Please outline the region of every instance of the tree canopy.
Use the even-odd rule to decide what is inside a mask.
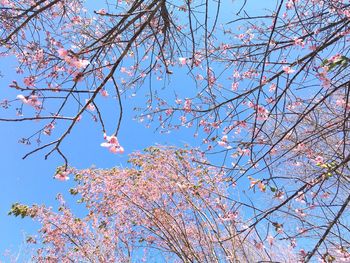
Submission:
[[[0,105],[4,108],[0,122],[32,122],[35,129],[31,135],[20,140],[24,143],[39,142],[24,158],[43,150],[46,158],[53,154],[60,154],[65,164],[57,170],[56,178],[64,180],[75,170],[69,164],[69,154],[64,151],[62,145],[81,118],[89,116],[101,126],[102,145],[114,154],[122,154],[127,146],[118,140],[118,133],[129,120],[124,119],[124,106],[135,93],[145,99],[135,106],[134,114],[137,121],[162,133],[179,132],[186,128],[203,141],[194,149],[152,148],[151,153],[135,153],[131,158],[132,168],[85,171],[78,181],[78,191],[90,212],[87,218],[75,220],[64,204],[60,216],[41,206],[29,207],[16,204],[11,212],[43,219],[43,239],[52,244],[43,255],[72,258],[93,257],[90,261],[108,261],[102,249],[111,249],[115,258],[129,258],[128,245],[145,242],[184,262],[233,262],[266,259],[275,261],[272,245],[277,240],[306,263],[319,257],[324,262],[350,261],[349,208],[350,196],[349,143],[350,77],[349,66],[350,3],[346,0],[277,0],[262,14],[248,12],[247,1],[193,0],[174,1],[168,0],[104,1],[98,9],[86,0],[42,0],[38,1],[2,0],[0,4],[0,43],[2,60],[16,58],[18,78],[8,86],[18,91],[16,98],[3,98]],[[75,241],[67,237],[74,235],[87,246],[91,245],[90,228],[94,229],[97,238],[106,244],[85,254],[84,249],[70,250]],[[57,227],[46,230],[47,219],[53,217],[79,229],[86,229],[86,233],[75,234],[73,229],[67,236]],[[185,87],[170,87],[171,81],[178,78],[188,81]],[[116,107],[107,109],[101,97],[113,101]],[[130,219],[122,227],[118,223],[135,216],[135,226]],[[57,243],[52,237],[52,231],[58,232]],[[124,206],[116,206],[119,197]],[[56,126],[63,127],[56,133]]]

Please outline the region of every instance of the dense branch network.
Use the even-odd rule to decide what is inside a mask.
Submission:
[[[47,122],[32,135],[20,141],[28,143],[35,138],[40,142],[44,134],[56,138],[39,145],[25,156],[47,149],[46,157],[56,152],[64,158],[65,165],[58,174],[67,173],[68,161],[62,150],[62,144],[83,116],[90,116],[100,124],[106,140],[104,144],[112,152],[121,154],[124,150],[117,140],[118,132],[122,127],[123,105],[129,94],[140,93],[146,96],[146,106],[136,108],[136,119],[149,127],[159,120],[157,129],[162,133],[183,128],[191,128],[195,136],[202,139],[202,155],[213,156],[220,161],[209,164],[219,169],[227,188],[236,192],[230,195],[245,213],[247,228],[234,231],[237,236],[255,234],[257,248],[262,249],[268,237],[285,242],[298,251],[303,261],[308,262],[317,256],[325,262],[337,260],[349,260],[350,239],[348,218],[350,172],[349,129],[350,91],[349,66],[350,2],[343,0],[280,0],[267,14],[250,16],[246,9],[246,1],[243,5],[207,0],[177,1],[165,0],[107,1],[104,9],[94,10],[84,1],[45,0],[37,1],[2,0],[0,4],[0,14],[2,56],[15,57],[18,63],[17,73],[21,76],[9,86],[18,91],[17,99],[5,99],[1,102],[2,108],[16,108],[17,118],[4,116],[0,120],[14,122],[43,120]],[[158,82],[188,76],[187,90],[166,86],[165,93]],[[104,113],[104,102],[100,97],[113,98],[117,104],[115,112]],[[223,16],[223,9],[230,5],[238,10],[234,19]],[[106,132],[106,125],[111,122],[116,123],[114,132]],[[65,126],[64,132],[57,136],[55,132],[55,125]],[[182,258],[182,251],[176,254],[185,262],[202,261]]]

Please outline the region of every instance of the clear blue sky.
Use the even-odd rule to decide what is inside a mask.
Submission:
[[[62,160],[56,155],[51,156],[48,160],[44,160],[43,156],[46,152],[40,152],[23,161],[22,156],[33,148],[17,143],[20,138],[30,135],[31,123],[6,123],[0,122],[0,138],[1,152],[0,165],[1,169],[0,200],[0,254],[7,248],[17,252],[24,239],[24,233],[34,234],[39,226],[28,219],[23,219],[6,216],[13,202],[18,202],[29,204],[35,203],[56,206],[55,195],[62,192],[69,202],[68,189],[73,185],[73,181],[61,182],[53,179],[56,167],[62,164]],[[94,165],[100,168],[108,168],[120,165],[124,165],[128,154],[135,150],[139,150],[157,143],[180,146],[186,143],[198,146],[199,140],[193,140],[193,132],[185,129],[162,136],[154,132],[153,128],[147,129],[142,125],[131,120],[133,116],[131,110],[133,106],[131,102],[124,110],[125,111],[123,124],[120,132],[119,139],[126,151],[124,155],[113,155],[99,145],[103,140],[100,127],[87,117],[80,122],[66,140],[62,148],[69,157],[70,164],[78,168],[85,168]],[[1,61],[0,70],[5,77],[1,79],[1,93],[0,100],[6,98],[10,99],[16,97],[17,93],[9,90],[8,86],[15,77],[15,64],[9,59],[6,64]],[[254,11],[253,7],[260,11],[268,5],[273,6],[276,2],[272,0],[261,2],[263,1],[254,0],[249,9]],[[186,83],[175,75],[170,86],[177,88],[181,87],[186,88]],[[231,15],[232,1],[223,1],[224,7],[224,16]],[[0,117],[8,116],[5,110],[0,109]],[[242,1],[234,1],[235,5],[240,6]],[[94,7],[94,1],[90,1],[90,7]],[[143,100],[136,97],[135,102]],[[110,116],[115,120],[115,114]],[[251,15],[258,13],[253,11]],[[9,110],[13,113],[13,109]]]

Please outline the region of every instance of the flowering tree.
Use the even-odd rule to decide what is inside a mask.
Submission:
[[[77,186],[70,190],[71,194],[81,196],[80,201],[86,206],[87,216],[80,218],[75,216],[64,202],[62,195],[57,195],[60,205],[58,214],[48,207],[36,205],[30,207],[19,204],[14,204],[10,213],[19,216],[30,216],[42,224],[38,237],[28,237],[26,242],[40,246],[33,257],[36,262],[77,262],[132,262],[140,260],[164,260],[178,262],[252,262],[258,260],[293,260],[286,249],[279,254],[272,237],[267,237],[266,247],[256,234],[252,232],[248,236],[238,234],[241,228],[246,227],[238,211],[240,205],[230,198],[225,183],[224,174],[219,170],[205,164],[205,160],[194,151],[171,148],[151,147],[144,153],[134,153],[129,160],[131,167],[123,169],[99,170],[91,169],[79,171],[71,170],[75,175]]]
[[[102,144],[115,154],[125,151],[117,139],[123,116],[123,99],[128,94],[138,92],[146,95],[146,106],[136,109],[137,119],[149,126],[159,120],[159,129],[163,132],[184,127],[193,128],[194,135],[203,139],[202,152],[222,157],[219,162],[210,163],[224,174],[227,190],[237,189],[231,198],[240,203],[249,224],[236,233],[248,235],[252,232],[261,237],[259,244],[274,231],[273,236],[287,241],[298,250],[306,263],[318,255],[323,261],[349,260],[349,219],[348,206],[350,201],[349,180],[349,97],[350,85],[348,64],[349,60],[350,4],[344,0],[279,0],[271,12],[256,16],[248,15],[244,6],[239,6],[235,20],[220,15],[225,4],[221,1],[176,1],[164,0],[110,1],[100,10],[90,10],[84,1],[72,0],[12,1],[4,0],[0,2],[1,45],[4,55],[14,55],[18,62],[18,73],[24,77],[13,82],[10,87],[18,90],[17,99],[4,99],[1,106],[11,109],[14,104],[18,118],[1,118],[2,121],[29,121],[42,120],[48,122],[31,136],[21,140],[25,143],[36,137],[40,142],[43,134],[53,137],[52,141],[45,141],[26,155],[42,150],[48,150],[47,155],[56,152],[64,158],[66,164],[57,173],[57,178],[67,178],[68,159],[59,147],[83,115],[89,115],[101,125],[106,142]],[[184,70],[193,83],[189,90],[175,89],[173,95],[147,83],[183,75]],[[111,120],[111,113],[103,114],[99,96],[108,97],[116,97],[118,109],[113,115],[118,121],[114,132],[105,131],[105,122]],[[58,136],[53,130],[57,124],[65,125],[65,131]]]

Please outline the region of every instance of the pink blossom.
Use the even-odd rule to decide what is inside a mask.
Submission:
[[[300,256],[305,257],[307,256],[307,254],[304,249],[301,249],[299,252]]]
[[[260,105],[259,104],[256,108],[257,114],[257,119],[260,120],[266,120],[268,119],[269,111],[264,107]]]
[[[304,143],[299,143],[296,148],[296,151],[300,152],[305,151],[306,146],[305,145]]]
[[[315,157],[314,162],[318,165],[320,165],[324,163],[324,158],[321,156],[319,155]]]
[[[262,242],[255,242],[255,247],[260,250],[262,250],[264,247]]]
[[[222,139],[218,141],[218,145],[223,147],[227,147],[227,135],[225,135],[221,138]]]
[[[289,10],[293,8],[293,2],[294,1],[290,0],[286,3],[286,8]]]
[[[41,101],[38,100],[38,96],[34,95],[30,95],[28,99],[28,104],[34,107],[39,107],[41,105]]]
[[[248,127],[246,121],[237,121],[236,123],[239,127],[246,128]]]
[[[23,81],[25,85],[29,87],[34,86],[35,80],[36,80],[34,76],[32,76],[24,78],[24,81]]]
[[[83,68],[89,65],[91,63],[87,60],[75,60],[73,63],[75,67],[77,67],[79,69]]]
[[[79,59],[75,57],[71,57],[73,56],[68,55],[68,51],[62,48],[61,48],[57,50],[57,51],[60,57],[63,58],[65,62],[66,62],[71,66],[78,68],[78,69],[83,68],[90,64],[89,60]]]
[[[204,79],[204,78],[201,74],[197,74],[196,76],[196,80],[200,81]]]
[[[2,5],[9,5],[10,3],[10,1],[8,0],[1,0],[0,3]]]
[[[330,197],[330,193],[328,192],[324,192],[321,196],[321,198],[326,199]]]
[[[86,108],[91,111],[94,111],[95,110],[95,106],[91,103],[89,103]],[[86,98],[85,103],[88,103],[89,99],[87,99]]]
[[[109,149],[110,152],[115,154],[118,153],[123,154],[124,152],[124,148],[121,146],[110,146]]]
[[[249,101],[247,105],[249,108],[253,108],[255,106],[253,102]]]
[[[236,91],[238,89],[239,83],[237,82],[233,82],[231,85],[231,89],[234,91]]]
[[[276,102],[274,101],[276,100],[271,97],[267,98],[266,97],[266,102],[269,104],[274,103],[272,102]]]
[[[59,171],[59,173],[58,171],[54,177],[56,179],[61,181],[65,181],[69,180],[69,176],[68,178],[69,172],[67,171]]]
[[[108,90],[102,89],[101,92],[100,92],[103,97],[108,97],[109,95],[107,91]]]
[[[74,66],[76,59],[71,57],[72,56],[67,56],[69,55],[63,57],[64,61],[70,65],[70,66]]]
[[[229,212],[227,213],[223,216],[220,215],[220,219],[224,222],[231,222],[229,221],[233,222],[237,219],[238,215],[238,212]]]
[[[49,124],[45,126],[45,128],[43,132],[44,134],[50,136],[52,131],[55,127],[56,126],[52,123],[49,123]]]
[[[179,59],[180,65],[186,65],[187,61],[187,59],[183,57],[180,57]]]
[[[68,51],[62,48],[61,48],[57,50],[58,53],[61,58],[64,58],[68,56]]]
[[[199,66],[200,66],[202,61],[197,57],[195,58],[194,59],[193,64],[198,67]]]
[[[341,61],[342,57],[340,54],[337,54],[328,59],[328,62],[331,63],[335,63]]]
[[[184,107],[184,111],[187,112],[191,112],[191,110],[192,100],[190,99],[185,99]]]
[[[270,235],[267,237],[267,240],[270,246],[272,246],[274,241],[274,237]]]
[[[235,70],[233,76],[235,78],[240,78],[240,75],[239,71]]]
[[[305,211],[304,213],[302,209],[295,209],[295,211],[299,216],[303,217],[307,216],[306,215]]]
[[[277,85],[274,83],[272,83],[269,88],[269,92],[274,92],[276,89]]]
[[[100,146],[108,148],[110,152],[115,153],[124,153],[124,148],[121,146],[120,145],[116,136],[112,135],[113,136],[107,136],[105,133],[104,135],[104,139],[108,142],[104,142],[100,144],[102,145]]]
[[[269,153],[272,155],[275,155],[277,153],[277,149],[276,148],[272,148]]]
[[[313,45],[309,46],[309,49],[313,51],[314,51],[318,48],[317,47],[316,45]]]
[[[277,199],[280,200],[284,199],[284,192],[282,191],[277,191],[275,195],[273,196]]]
[[[180,105],[182,102],[182,100],[180,99],[176,99],[175,102],[176,104]]]
[[[305,45],[304,41],[303,40],[299,38],[295,38],[294,41],[294,45],[298,45],[302,47],[306,46]]]
[[[170,108],[165,111],[165,112],[167,116],[169,116],[175,111],[171,108]]]
[[[215,76],[212,74],[208,74],[208,83],[211,88],[214,84],[215,84],[216,80]]]
[[[305,196],[303,192],[298,192],[298,195],[295,199],[295,201],[302,203],[305,203]]]
[[[40,108],[41,104],[41,102],[42,101],[38,100],[38,96],[34,95],[30,95],[29,97],[24,97],[26,96],[19,94],[21,95],[17,95],[17,98],[21,100],[22,102],[22,103],[35,107],[36,109]]]
[[[340,98],[336,100],[335,104],[340,107],[348,109],[350,109],[350,103],[346,104],[346,99],[344,98]]]
[[[201,119],[199,123],[199,126],[206,126],[207,124],[207,122],[203,119]]]
[[[288,66],[283,66],[283,71],[287,74],[291,74],[295,72],[295,70]]]
[[[104,15],[105,13],[106,15],[106,10],[105,9],[101,9],[96,12],[96,13]]]
[[[329,68],[325,66],[321,68],[323,69],[323,71],[317,74],[317,77],[321,80],[322,84],[323,87],[328,88],[329,88],[331,84],[331,80],[329,79],[327,75],[328,69]]]
[[[238,146],[237,151],[240,155],[248,155],[246,156],[250,155],[250,149],[245,148],[247,149],[242,149],[239,147]]]

